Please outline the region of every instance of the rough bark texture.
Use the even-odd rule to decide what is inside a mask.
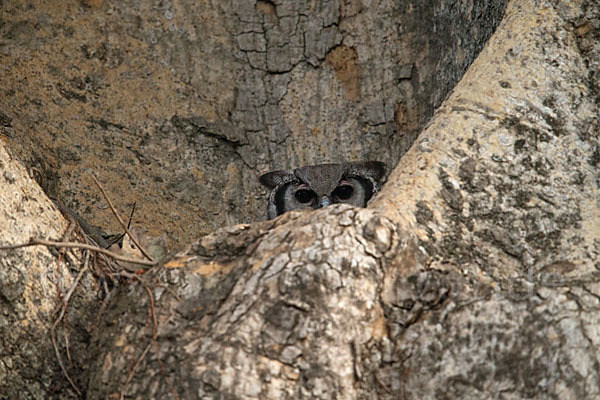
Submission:
[[[379,298],[385,273],[382,260],[404,249],[393,226],[372,212],[344,206],[314,213],[294,212],[276,220],[250,226],[243,225],[205,237],[179,257],[170,261],[156,278],[165,285],[154,291],[158,325],[156,343],[152,339],[153,326],[148,321],[149,297],[138,290],[125,290],[117,295],[121,300],[108,311],[105,320],[118,322],[98,328],[103,332],[90,350],[97,360],[90,368],[89,398],[102,398],[121,391],[146,398],[163,398],[176,395],[182,398],[208,397],[255,398],[345,398],[354,396],[357,364],[363,344],[374,338],[383,339],[387,330]],[[130,384],[126,385],[127,376],[114,372],[126,370],[131,360],[138,358],[146,346],[151,347]],[[136,318],[124,320],[118,316],[126,313]]]
[[[76,379],[87,398],[348,398],[419,399],[425,398],[592,399],[600,397],[600,220],[599,129],[600,4],[592,0],[567,2],[520,0],[511,2],[496,33],[413,146],[394,169],[386,185],[367,210],[338,205],[312,212],[291,212],[271,221],[230,227],[203,237],[169,260],[164,266],[142,276],[145,283],[119,284],[91,336],[87,350],[73,355],[75,365],[86,366]],[[267,51],[244,50],[254,74],[288,79],[287,90],[277,102],[281,110],[295,91],[298,101],[316,94],[295,80],[313,73],[364,77],[364,69],[340,68],[336,60],[363,56],[337,43],[330,49],[302,45],[302,62],[295,61],[296,44],[276,42],[288,34],[265,35]],[[278,18],[277,30],[291,24],[310,38],[308,26],[318,26],[321,40],[329,40],[329,30],[341,30],[342,25],[305,16],[329,16],[317,2],[294,23],[283,3],[260,1],[251,9],[264,17],[250,33],[252,46],[261,46],[254,31],[265,32],[267,18]],[[75,396],[58,373],[49,384],[24,398]],[[264,103],[240,100],[240,91],[234,103],[252,115],[279,116]],[[374,9],[344,1],[338,15],[370,14]],[[7,379],[21,379],[26,370],[9,365],[1,359]],[[340,79],[345,94],[364,94],[365,87]],[[235,149],[243,160],[242,149],[252,150],[248,126],[240,123],[248,143]],[[276,149],[290,155],[303,138]],[[387,26],[384,22],[361,21],[364,29]],[[269,43],[282,53],[270,59]],[[245,16],[244,4],[238,4],[235,12]],[[14,301],[4,301],[7,316]],[[32,356],[13,348],[24,360]],[[410,82],[416,86],[413,66]],[[329,63],[334,70],[317,67]]]
[[[469,297],[457,302],[451,295],[442,310],[423,319],[399,335],[395,350],[408,356],[399,364],[409,372],[403,379],[402,387],[410,397],[485,398],[597,398],[600,394],[600,227],[599,122],[600,8],[597,2],[575,1],[571,2],[513,1],[501,26],[417,142],[400,162],[373,207],[416,234],[420,248],[426,253],[430,268],[454,270],[462,274]]]
[[[229,0],[164,2],[32,1],[3,1],[0,11],[1,80],[0,115],[12,123],[0,128],[22,160],[43,172],[48,192],[99,226],[118,229],[88,174],[93,169],[123,210],[137,201],[137,220],[156,236],[166,230],[174,247],[180,247],[219,227],[265,219],[265,191],[255,178],[270,169],[346,160],[377,159],[394,165],[485,43],[502,17],[505,1],[480,0],[456,5],[456,1],[374,1],[338,0],[269,1]]]
[[[600,323],[598,176],[595,155],[598,144],[598,105],[593,72],[598,58],[597,46],[582,51],[578,27],[594,23],[598,5],[572,3],[568,5],[519,1],[512,4],[500,29],[416,144],[398,165],[372,211],[338,207],[307,214],[292,214],[276,221],[208,236],[170,264],[162,279],[179,288],[179,302],[163,287],[157,293],[165,307],[159,311],[158,344],[128,388],[132,393],[167,394],[171,389],[181,396],[265,398],[293,397],[312,398],[574,398],[594,398],[599,395]],[[91,376],[111,377],[127,363],[122,347],[150,343],[147,326],[122,319],[96,344],[103,354]],[[123,383],[104,380],[90,383],[92,399],[123,389]],[[130,301],[141,297],[140,289],[124,295]],[[135,314],[145,315],[147,304]],[[209,293],[209,301],[196,293]]]
[[[82,264],[75,254],[71,253],[60,258],[63,262],[57,262],[57,252],[43,247],[30,247],[10,252],[2,251],[0,255],[0,399],[48,398],[55,393],[69,393],[69,385],[62,375],[49,336],[49,329],[56,316],[55,309],[72,284],[77,273],[71,269]],[[31,237],[60,239],[67,225],[59,212],[37,184],[29,177],[21,164],[8,154],[4,146],[0,146],[0,244],[26,243]],[[91,307],[83,306],[86,288],[95,297],[90,278],[86,276],[81,285],[82,290],[74,296],[72,309],[65,321],[70,325],[67,334],[71,339],[70,351],[74,354],[85,354],[85,344],[89,339]],[[81,373],[81,358],[77,357],[69,369],[77,374]],[[61,339],[59,349],[67,364],[64,343]]]

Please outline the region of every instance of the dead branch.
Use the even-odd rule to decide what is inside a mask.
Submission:
[[[29,242],[20,244],[4,246],[0,246],[0,250],[8,250],[37,245],[42,245],[50,247],[65,248],[75,248],[84,249],[100,253],[113,258],[116,260],[140,265],[151,266],[155,266],[159,263],[155,261],[149,261],[126,257],[120,255],[97,246],[87,244],[72,242],[59,242],[32,238]],[[130,268],[124,267],[133,272],[136,272]]]
[[[102,193],[113,213],[122,227],[136,245],[140,250],[144,256],[154,263],[151,265],[156,265],[156,262],[139,243],[135,237],[131,233],[127,225],[123,221],[117,212],[115,208],[103,187],[94,175],[92,174],[92,178],[99,189]]]
[[[70,298],[71,298],[83,275],[88,270],[89,253],[86,253],[86,256],[84,260],[84,266],[79,272],[74,282],[63,300],[59,315],[51,326],[51,337],[56,357],[63,374],[80,398],[82,394],[75,383],[70,376],[67,371],[62,360],[58,346],[56,336],[56,327],[63,318],[68,306]],[[68,344],[67,346],[67,353],[68,351]]]

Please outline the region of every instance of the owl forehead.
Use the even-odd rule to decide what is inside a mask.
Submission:
[[[295,176],[302,182],[306,184],[319,196],[331,194],[343,177],[344,173],[344,168],[342,164],[323,164],[319,165],[299,168],[294,171]]]

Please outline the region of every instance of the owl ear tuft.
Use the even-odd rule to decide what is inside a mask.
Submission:
[[[385,174],[385,167],[386,169],[385,163],[377,161],[366,161],[365,164],[365,168],[369,169],[372,173],[374,178],[378,181],[382,179]]]
[[[259,178],[260,183],[270,189],[274,188],[289,180],[289,178],[294,176],[293,171],[289,170],[279,170],[275,171],[272,171],[262,175]]]
[[[385,165],[383,162],[375,161],[359,161],[355,162],[349,162],[347,168],[349,172],[353,173],[360,172],[365,175],[371,176],[375,181],[380,182],[385,174]]]

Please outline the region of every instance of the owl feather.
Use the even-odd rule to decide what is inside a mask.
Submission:
[[[346,162],[338,164],[324,164],[302,167],[292,170],[279,170],[266,173],[259,178],[260,182],[271,190],[268,201],[267,212],[269,220],[288,211],[303,208],[311,208],[315,209],[337,203],[344,203],[364,207],[373,195],[379,191],[381,182],[385,173],[385,164],[377,161],[364,161],[360,162]]]

